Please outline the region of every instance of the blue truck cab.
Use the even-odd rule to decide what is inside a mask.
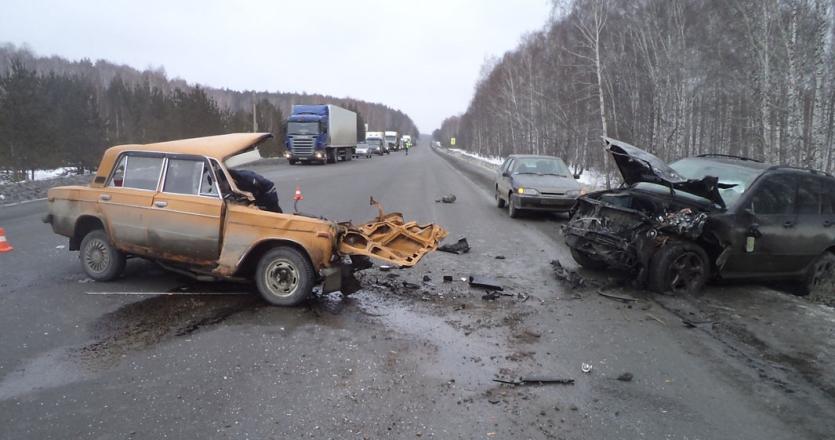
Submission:
[[[285,142],[286,151],[285,156],[291,165],[300,162],[334,163],[338,160],[349,161],[354,154],[357,142],[356,135],[356,114],[352,112],[333,105],[294,105],[287,121],[287,128]]]

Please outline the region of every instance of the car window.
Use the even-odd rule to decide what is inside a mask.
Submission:
[[[506,159],[500,168],[500,173],[504,173],[508,168],[509,165],[512,160],[513,159]]]
[[[120,159],[113,172],[109,182],[107,186],[114,187],[122,187],[125,173],[125,168],[127,159],[127,155],[123,155]]]
[[[822,208],[822,202],[824,198],[822,182],[819,179],[812,176],[805,176],[800,179],[798,187],[797,198],[797,213],[803,215],[820,215]]]
[[[205,162],[203,162],[201,181],[200,188],[200,195],[209,196],[218,196],[218,191],[215,179],[215,175],[209,167],[205,165]]]
[[[203,161],[182,159],[169,159],[168,164],[163,191],[168,193],[185,194],[192,194],[197,195],[200,189],[201,179],[203,176]]]
[[[819,179],[822,190],[822,200],[821,213],[827,215],[835,214],[835,179],[827,178],[821,178]]]
[[[163,157],[148,157],[128,155],[123,177],[123,187],[147,190],[156,190],[159,179],[163,161]]]
[[[794,214],[796,197],[796,179],[788,175],[775,175],[773,176],[768,176],[756,190],[753,196],[752,202],[750,207],[755,214],[768,215]]]

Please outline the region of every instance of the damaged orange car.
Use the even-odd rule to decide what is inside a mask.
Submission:
[[[350,293],[357,288],[353,272],[370,266],[369,256],[400,267],[412,267],[427,253],[434,250],[447,233],[439,226],[405,222],[399,213],[383,214],[373,221],[358,226],[297,214],[276,213],[260,209],[253,195],[238,188],[227,167],[260,157],[256,147],[273,135],[266,133],[240,133],[150,144],[113,146],[105,151],[94,180],[87,186],[67,186],[50,189],[48,195],[49,212],[44,219],[57,234],[69,237],[69,250],[79,250],[82,267],[89,277],[98,281],[113,280],[122,273],[129,255],[157,261],[164,268],[202,280],[253,281],[264,300],[276,305],[295,305],[309,297],[317,284],[322,283],[322,292],[340,291]]]

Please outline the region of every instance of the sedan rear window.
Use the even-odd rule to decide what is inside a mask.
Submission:
[[[160,175],[163,159],[162,157],[155,157],[124,155],[119,161],[114,171],[108,186],[121,187],[148,190],[156,190]]]
[[[200,186],[203,168],[203,162],[194,160],[169,159],[165,182],[163,191],[168,193],[185,194],[199,194]]]

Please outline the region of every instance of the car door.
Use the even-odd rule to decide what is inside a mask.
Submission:
[[[797,208],[798,178],[794,173],[780,173],[766,176],[753,188],[744,205],[745,209],[741,215],[747,219],[745,227],[739,231],[753,238],[740,237],[726,267],[727,271],[744,276],[754,276],[777,277],[784,275],[790,275],[801,269],[804,259],[803,238],[802,231],[797,226],[798,219]]]
[[[511,187],[510,178],[508,174],[511,168],[515,158],[508,158],[499,170],[497,177],[498,181],[497,185],[500,196],[505,197],[508,192],[511,191]]]
[[[160,178],[164,159],[162,154],[138,152],[128,152],[119,157],[105,187],[99,195],[98,203],[108,230],[111,241],[119,248],[137,254],[146,254],[148,249],[147,216],[150,211]]]
[[[820,176],[806,175],[799,178],[797,205],[797,222],[798,256],[801,260],[801,267],[805,267],[827,249],[832,246],[835,241],[832,228],[833,224],[832,199],[835,198],[830,191],[834,190],[826,179]]]
[[[148,229],[149,243],[158,251],[161,258],[203,265],[212,265],[220,254],[220,237],[223,203],[215,175],[207,160],[201,157],[169,155],[166,160],[165,171],[160,191],[155,195],[152,210],[152,220]]]

